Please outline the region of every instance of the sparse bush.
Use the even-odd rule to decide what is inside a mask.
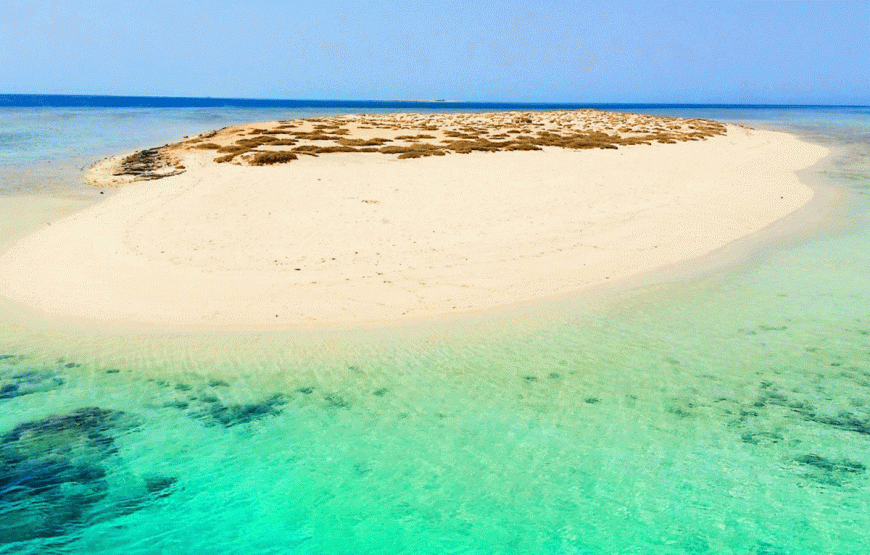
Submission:
[[[403,159],[459,153],[509,151],[534,151],[549,147],[572,149],[615,149],[621,146],[701,140],[711,136],[725,133],[725,126],[709,120],[668,118],[631,114],[611,114],[589,111],[581,114],[581,119],[571,112],[517,113],[489,117],[472,114],[465,116],[444,115],[436,117],[423,117],[419,115],[404,115],[392,117],[368,116],[329,117],[306,120],[285,120],[270,128],[246,128],[239,126],[205,134],[172,146],[176,150],[212,150],[225,155],[214,159],[221,164],[235,160],[253,165],[267,165],[291,161],[301,155],[317,156],[323,154],[356,152],[394,154]],[[385,129],[403,132],[394,139],[380,138],[367,139],[348,137],[347,124],[359,129]],[[438,131],[446,137],[436,145],[421,141],[437,137],[420,131]],[[259,146],[294,147],[288,151],[259,151]],[[221,142],[236,141],[225,146],[203,140],[217,135]],[[312,131],[296,130],[304,125]],[[394,144],[394,140],[406,142],[411,144]]]
[[[243,146],[230,145],[225,146],[221,147],[217,150],[218,153],[222,153],[239,154],[251,150],[247,147]]]
[[[357,152],[357,149],[353,147],[338,145],[340,146],[329,146],[317,147],[316,153],[327,153],[350,152]]]
[[[287,151],[271,151],[269,152],[258,152],[248,161],[251,166],[258,166],[280,164],[299,159],[295,153]]]
[[[255,137],[237,140],[235,144],[239,146],[247,147],[251,149],[262,145],[267,144],[273,143],[280,140],[273,136],[261,135]]]
[[[380,138],[376,138],[367,140],[361,139],[356,139],[340,138],[335,141],[344,146],[353,147],[376,146],[380,146],[391,141],[390,139]]]

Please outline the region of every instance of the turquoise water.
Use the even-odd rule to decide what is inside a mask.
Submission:
[[[116,108],[75,107],[71,108],[33,107],[0,107],[0,195],[40,192],[52,194],[71,193],[90,195],[90,190],[80,187],[81,175],[94,162],[102,157],[176,141],[185,136],[247,122],[312,116],[336,112],[322,109],[256,109],[212,107],[206,108],[152,108],[148,107]]]
[[[810,175],[845,193],[815,230],[773,243],[736,265],[597,297],[564,298],[482,315],[374,329],[295,332],[181,333],[87,329],[26,319],[6,305],[0,311],[0,553],[504,553],[636,553],[859,554],[870,544],[870,272],[870,120],[867,109],[709,110],[707,116],[787,129],[836,149],[831,161]],[[172,129],[176,117],[157,114],[130,123],[131,128]],[[72,190],[53,183],[35,196],[64,196]],[[103,151],[108,140],[90,137],[82,153]],[[144,143],[138,135],[118,142],[120,150]],[[77,122],[66,132],[82,134]]]

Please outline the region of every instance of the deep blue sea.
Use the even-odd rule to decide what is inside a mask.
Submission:
[[[54,219],[97,202],[99,193],[80,184],[81,171],[103,156],[162,144],[206,130],[252,121],[359,112],[566,109],[584,107],[715,119],[788,131],[832,149],[831,157],[802,176],[812,184],[838,192],[809,228],[762,244],[736,262],[657,281],[590,300],[581,294],[516,310],[372,329],[247,332],[174,332],[98,329],[28,317],[10,303],[0,300],[0,553],[65,554],[237,553],[242,554],[654,554],[859,555],[870,550],[870,108],[787,106],[536,105],[493,103],[285,101],[0,95],[0,247]]]

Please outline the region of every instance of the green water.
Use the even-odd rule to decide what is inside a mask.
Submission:
[[[26,321],[2,306],[0,380],[0,460],[6,470],[0,502],[0,553],[559,553],[582,554],[646,553],[859,554],[870,545],[870,236],[868,116],[793,113],[770,125],[786,126],[838,149],[830,165],[815,170],[815,177],[847,193],[814,231],[776,242],[737,264],[670,281],[590,298],[564,298],[479,316],[375,329],[296,332],[185,333],[90,330]],[[34,423],[16,433],[31,442],[9,447],[17,425]],[[103,412],[75,413],[85,407],[99,407]]]

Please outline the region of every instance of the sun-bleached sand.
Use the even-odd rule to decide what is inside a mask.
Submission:
[[[202,136],[161,151],[166,177],[127,184],[104,201],[38,230],[0,256],[0,295],[52,315],[107,321],[197,328],[292,327],[360,324],[481,310],[574,291],[622,279],[702,255],[759,230],[806,204],[814,193],[793,173],[822,159],[828,151],[784,133],[686,120],[617,117],[601,112],[531,115],[504,114],[359,116],[305,122],[253,124]],[[91,180],[101,186],[136,181],[149,172],[119,172],[119,158],[99,164]],[[241,137],[279,137],[278,141],[256,139],[231,152]],[[273,164],[262,154],[279,151],[289,164]],[[329,146],[342,145],[357,151],[343,152]]]

